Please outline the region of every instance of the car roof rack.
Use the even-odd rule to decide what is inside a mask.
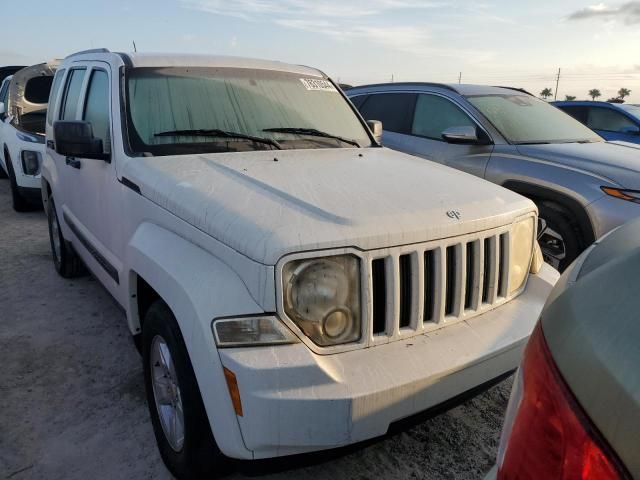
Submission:
[[[403,87],[410,86],[429,86],[442,88],[459,93],[453,86],[447,84],[431,82],[394,82],[392,83],[382,83],[362,85],[358,85],[353,87],[353,89],[360,88],[366,88],[382,86],[399,86]]]
[[[83,54],[102,53],[111,53],[109,49],[105,48],[96,48],[94,49],[89,49],[73,53],[67,56],[70,57],[81,55]]]
[[[531,96],[535,96],[532,94],[528,91],[522,88],[513,87],[507,86],[502,86],[496,85],[493,87],[497,88],[501,88],[513,90],[521,92]]]

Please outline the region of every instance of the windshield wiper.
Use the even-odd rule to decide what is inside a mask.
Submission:
[[[361,148],[357,141],[328,133],[312,128],[281,127],[276,127],[274,128],[269,128],[263,129],[264,132],[285,133],[314,136],[319,137],[335,139],[345,143]]]
[[[272,139],[234,132],[217,129],[185,129],[181,130],[176,130],[160,132],[153,135],[157,137],[160,136],[209,136],[226,138],[243,139],[259,143],[270,145],[281,151],[282,147],[277,141]]]
[[[512,142],[516,145],[540,145],[549,144],[552,142],[544,141],[520,141],[518,142]]]

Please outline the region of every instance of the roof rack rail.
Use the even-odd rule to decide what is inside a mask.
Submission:
[[[429,86],[442,88],[453,91],[457,93],[459,92],[452,86],[447,84],[431,82],[392,82],[387,83],[382,83],[362,85],[357,85],[352,88],[359,88],[385,86],[390,86],[390,85],[403,87],[410,86]]]
[[[522,88],[513,87],[507,86],[501,86],[497,85],[493,87],[500,88],[501,88],[513,90],[521,92],[531,96],[535,96],[532,94],[528,91]]]
[[[89,49],[73,53],[73,54],[68,55],[68,57],[71,57],[84,54],[99,53],[110,53],[110,50],[106,48],[97,48],[93,49]]]

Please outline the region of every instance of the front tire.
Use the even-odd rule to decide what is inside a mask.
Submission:
[[[561,207],[553,203],[545,202],[538,206],[539,210],[538,240],[543,254],[544,260],[560,272],[562,272],[569,266],[582,251],[581,240],[578,227],[572,219],[570,214]]]
[[[19,192],[16,178],[15,173],[13,169],[11,158],[7,152],[5,152],[5,163],[7,168],[8,178],[9,178],[13,209],[17,212],[26,212],[32,209],[32,207],[23,196]]]
[[[64,238],[62,234],[53,197],[49,198],[47,214],[51,250],[54,266],[59,275],[65,278],[71,278],[79,276],[84,271],[82,263],[70,244]]]
[[[164,463],[174,476],[179,479],[193,479],[216,475],[220,470],[224,458],[214,440],[195,376],[181,332],[173,314],[164,302],[156,301],[151,305],[144,318],[142,338],[142,353],[146,394],[153,427],[159,450]]]

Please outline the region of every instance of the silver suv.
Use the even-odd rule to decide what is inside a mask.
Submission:
[[[383,142],[386,146],[450,166],[487,179],[531,198],[538,206],[540,215],[539,240],[546,260],[560,270],[566,268],[576,256],[595,240],[613,228],[640,214],[640,171],[640,145],[608,142],[573,118],[523,90],[508,88],[470,85],[451,85],[424,83],[396,83],[363,86],[349,89],[346,93],[365,118],[383,121]]]

